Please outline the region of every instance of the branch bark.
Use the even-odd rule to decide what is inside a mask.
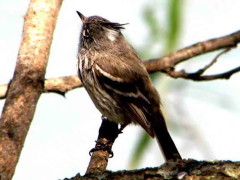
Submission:
[[[159,167],[134,170],[111,172],[113,171],[105,171],[101,173],[85,174],[87,175],[82,176],[78,174],[74,177],[70,178],[66,178],[63,180],[78,180],[101,179],[109,179],[120,180],[124,179],[153,180],[160,179],[158,180],[169,179],[182,179],[186,180],[201,179],[240,179],[240,162],[222,161],[209,162],[207,161],[199,161],[188,159],[190,160],[184,160],[173,162],[174,161],[169,161]]]
[[[81,87],[82,85],[81,81],[80,81],[78,76],[76,75],[72,75],[74,76],[68,76],[56,78],[50,78],[45,80],[44,83],[44,88],[43,92],[47,93],[50,92],[54,92],[64,96],[65,94],[65,93],[78,87]],[[3,84],[5,85],[0,85],[0,99],[2,99],[6,98],[8,87],[9,84]]]
[[[10,180],[14,174],[15,168],[21,152],[25,138],[34,115],[37,102],[44,88],[44,78],[51,44],[57,16],[63,0],[54,0],[50,1],[44,0],[31,0],[27,13],[24,18],[25,20],[23,30],[23,36],[20,48],[19,50],[17,62],[13,78],[10,84],[2,114],[0,121],[0,180]]]

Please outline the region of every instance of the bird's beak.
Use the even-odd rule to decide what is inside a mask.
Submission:
[[[79,16],[80,17],[82,22],[84,23],[85,22],[87,18],[82,14],[78,11],[76,11]]]

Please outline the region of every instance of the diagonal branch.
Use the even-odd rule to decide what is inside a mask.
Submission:
[[[198,70],[198,71],[194,73],[197,74],[201,75],[212,66],[216,63],[219,57],[224,54],[231,50],[231,48],[228,48],[226,49],[221,52],[207,65],[203,68]]]
[[[202,54],[226,48],[236,47],[237,45],[240,41],[240,31],[236,32],[222,37],[216,38],[198,43],[169,54],[160,58],[152,59],[148,60],[144,62],[145,66],[149,73],[151,73],[174,67],[178,64],[187,60],[190,60],[190,58],[195,57]]]

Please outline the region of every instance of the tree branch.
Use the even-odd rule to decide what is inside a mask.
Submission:
[[[161,179],[159,180],[168,179],[182,179],[186,180],[201,179],[240,179],[240,162],[222,161],[217,161],[213,162],[205,161],[198,161],[190,159],[172,162],[174,161],[169,161],[159,167],[133,170],[125,170],[113,172],[114,171],[105,171],[101,173],[85,174],[87,175],[82,176],[78,174],[74,177],[70,178],[66,178],[63,180],[78,180],[101,179],[112,179],[116,180],[129,179],[135,179],[142,180],[149,179],[147,180]]]
[[[63,95],[70,90],[72,90],[78,87],[82,86],[82,84],[77,75],[73,76],[67,76],[58,78],[54,78],[46,79],[45,81],[44,92],[54,92]]]
[[[16,66],[13,78],[10,84],[2,114],[0,121],[0,180],[10,180],[13,175],[29,128],[32,121],[38,100],[44,88],[44,78],[51,44],[58,14],[60,8],[63,0],[31,0],[27,13],[24,18],[25,20],[24,24],[22,41],[20,47]]]
[[[235,73],[239,72],[240,67],[235,68],[229,71],[221,73],[215,75],[211,75],[199,76],[199,71],[202,71],[202,69],[194,73],[187,73],[183,70],[178,72],[174,71],[174,67],[178,64],[191,58],[209,52],[221,49],[226,49],[227,51],[233,47],[236,47],[240,40],[240,31],[236,32],[222,37],[209,40],[198,43],[169,54],[160,58],[152,59],[145,61],[144,60],[144,64],[149,73],[160,71],[169,75],[174,78],[180,78],[189,79],[197,81],[223,79],[227,79],[231,77]],[[44,92],[54,92],[63,95],[70,90],[77,88],[82,86],[81,82],[77,79],[79,78],[75,75],[71,76],[57,78],[53,78],[45,80]],[[7,84],[3,85],[0,85],[0,99],[6,98],[6,94],[8,85]],[[204,69],[207,69],[215,63],[214,60],[211,65]],[[219,59],[216,56],[215,60]]]
[[[82,85],[82,84],[77,75],[72,75],[74,76],[68,76],[56,78],[50,78],[45,80],[44,83],[44,88],[43,92],[49,93],[47,92],[53,92],[57,93],[61,95],[65,95],[65,93],[78,87],[81,87]],[[8,84],[3,84],[5,85],[0,85],[0,99],[2,99],[6,98],[7,91],[8,87]]]
[[[240,66],[238,67],[223,73],[212,75],[203,75],[203,73],[207,70],[215,63],[216,63],[219,57],[229,51],[230,51],[231,48],[228,48],[218,54],[210,63],[203,68],[193,73],[187,73],[183,70],[179,71],[174,71],[174,68],[169,68],[165,70],[168,75],[174,78],[179,78],[190,79],[196,81],[201,81],[221,79],[228,79],[235,73],[239,72],[240,70]]]
[[[149,73],[151,73],[164,70],[166,69],[173,68],[178,64],[185,61],[190,59],[191,58],[205,53],[214,51],[226,48],[230,48],[238,46],[237,45],[240,41],[240,31],[236,32],[222,37],[216,38],[198,43],[174,52],[160,58],[152,59],[148,60],[144,62],[145,66]]]

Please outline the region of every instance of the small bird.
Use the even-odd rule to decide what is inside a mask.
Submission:
[[[140,124],[151,137],[156,137],[161,150],[166,160],[174,159],[173,160],[182,159],[169,133],[162,113],[160,109],[160,97],[152,82],[146,69],[142,61],[133,48],[125,39],[121,31],[126,24],[121,24],[113,22],[99,16],[95,16],[85,17],[84,15],[77,11],[83,24],[82,26],[78,51],[78,73],[81,81],[96,107],[104,117],[119,124],[124,127],[131,123]]]

